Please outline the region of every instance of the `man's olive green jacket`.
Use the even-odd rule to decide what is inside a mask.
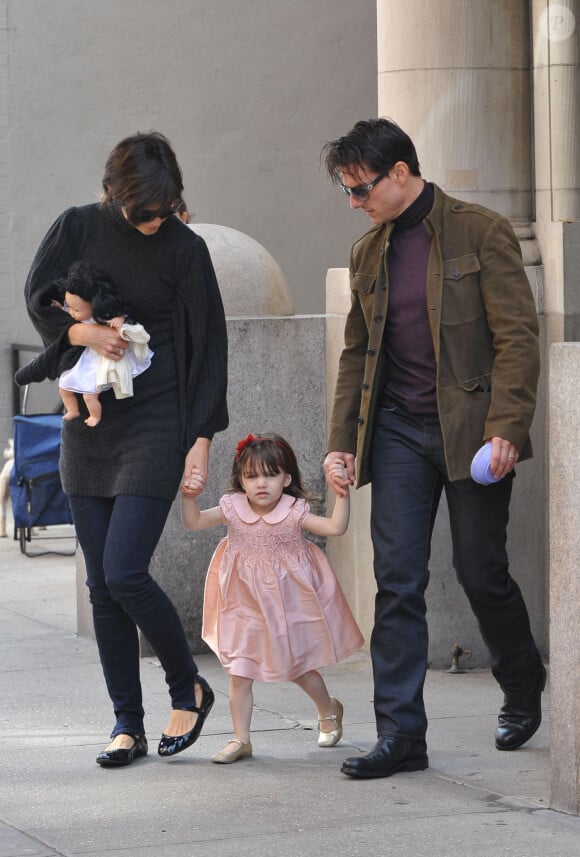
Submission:
[[[529,432],[534,412],[539,368],[538,323],[534,301],[523,267],[519,243],[507,219],[490,210],[449,197],[435,185],[434,206],[423,222],[433,238],[428,263],[426,282],[426,303],[437,366],[436,392],[449,479],[469,478],[471,458],[484,441],[496,435],[516,445],[521,460],[532,456]],[[350,267],[351,305],[345,328],[345,346],[341,356],[327,450],[355,453],[357,458],[357,486],[364,485],[372,479],[369,460],[375,412],[384,382],[383,336],[388,308],[389,285],[387,263],[392,222],[371,229],[352,247]]]

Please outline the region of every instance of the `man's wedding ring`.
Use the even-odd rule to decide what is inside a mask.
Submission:
[[[508,453],[507,458],[509,459],[511,459],[515,458],[515,454],[513,453]]]

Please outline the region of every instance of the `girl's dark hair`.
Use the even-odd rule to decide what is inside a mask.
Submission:
[[[91,263],[79,261],[72,264],[66,278],[57,281],[58,290],[63,296],[66,291],[90,303],[94,320],[102,324],[117,316],[129,316],[129,306],[121,300],[113,283],[106,275]]]
[[[108,157],[102,181],[103,191],[102,204],[116,203],[125,208],[129,222],[139,209],[165,209],[171,207],[181,196],[183,189],[182,173],[175,154],[167,138],[158,132],[136,134],[125,138],[118,143]]]
[[[235,492],[244,491],[241,480],[245,472],[261,472],[267,475],[275,475],[281,472],[288,473],[291,477],[291,482],[282,492],[297,498],[308,499],[302,483],[302,479],[294,453],[291,447],[283,437],[273,432],[261,435],[253,436],[249,435],[241,449],[236,452],[231,475],[231,490]]]
[[[321,156],[330,177],[336,183],[340,182],[342,172],[348,172],[352,167],[369,168],[373,171],[380,173],[390,169],[399,161],[406,163],[412,175],[420,176],[419,163],[415,147],[410,137],[394,122],[385,118],[358,121],[348,134],[333,141],[327,142],[323,148]]]

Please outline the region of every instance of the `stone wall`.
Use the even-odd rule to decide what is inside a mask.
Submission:
[[[65,207],[97,201],[106,157],[119,139],[138,130],[159,129],[171,139],[184,173],[185,197],[194,222],[219,223],[247,233],[273,253],[289,282],[294,304],[300,313],[324,313],[324,276],[331,263],[345,264],[348,245],[356,236],[359,226],[322,171],[318,160],[323,143],[344,131],[359,115],[370,116],[376,111],[376,0],[294,0],[282,3],[269,0],[121,0],[49,0],[0,0],[0,289],[2,296],[0,323],[0,445],[12,433],[10,343],[39,344],[24,309],[23,286],[35,250],[54,219]]]
[[[228,320],[230,357],[229,374],[229,403],[231,420],[229,428],[214,439],[211,452],[209,485],[199,501],[202,508],[217,505],[219,498],[228,488],[236,442],[250,432],[255,434],[272,431],[282,434],[294,449],[305,481],[311,493],[322,498],[324,494],[322,463],[325,446],[324,360],[324,316],[291,317],[269,317]],[[191,533],[182,529],[179,499],[175,504],[152,563],[152,572],[178,608],[194,651],[204,651],[200,639],[201,613],[205,575],[211,556],[219,539],[225,535],[225,527]]]
[[[578,380],[580,376],[580,342],[555,344],[551,346],[550,379],[550,668],[551,690],[551,761],[552,765],[551,806],[556,809],[578,815],[580,811],[580,649],[579,644],[580,576],[580,401],[578,395]]]

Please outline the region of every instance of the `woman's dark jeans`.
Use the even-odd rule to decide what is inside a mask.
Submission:
[[[451,482],[447,478],[442,437],[438,419],[415,418],[398,408],[379,408],[372,448],[372,504],[371,525],[377,593],[371,647],[375,689],[375,709],[378,735],[424,737],[427,727],[423,696],[428,650],[425,593],[429,578],[428,565],[432,532],[442,490],[446,493],[451,529],[454,567],[476,617],[483,638],[490,651],[492,673],[504,690],[523,689],[538,679],[542,662],[531,634],[528,613],[519,588],[510,575],[506,546],[506,533],[513,474],[490,486],[482,486],[469,479]]]
[[[102,498],[73,496],[69,498],[78,539],[84,555],[97,644],[108,691],[114,707],[116,722],[111,737],[123,733],[138,735],[144,734],[142,695],[140,676],[138,628],[142,631],[158,657],[165,672],[173,708],[185,709],[195,705],[194,682],[197,672],[180,619],[171,601],[149,574],[149,564],[162,532],[171,506],[171,501],[156,498],[120,495],[113,498]]]

